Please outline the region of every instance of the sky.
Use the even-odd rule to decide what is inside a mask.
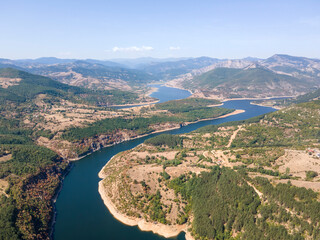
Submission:
[[[320,58],[320,0],[180,0],[66,0],[0,0],[0,58],[18,59],[43,57],[108,59],[149,57],[160,58],[183,57],[195,57],[206,56],[220,58],[236,58],[253,57],[266,58],[278,53],[315,58]]]

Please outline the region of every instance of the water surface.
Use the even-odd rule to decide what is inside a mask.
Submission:
[[[159,101],[158,103],[166,102],[166,101],[183,99],[188,97],[192,95],[191,94],[190,92],[186,90],[168,87],[167,87],[163,85],[150,85],[148,86],[155,87],[158,89],[158,90],[154,92],[149,96],[152,97],[159,99]]]
[[[172,100],[177,100],[186,98],[192,95],[191,94],[189,91],[181,89],[168,87],[165,86],[160,84],[150,84],[149,87],[157,88],[157,90],[156,91],[151,93],[149,96],[160,100],[156,103],[160,103]],[[144,103],[146,104],[131,105],[129,106],[119,106],[113,108],[119,109],[123,109],[141,106],[148,105],[148,103]]]
[[[105,148],[90,155],[74,163],[74,167],[64,180],[63,186],[56,203],[57,215],[54,233],[54,240],[90,240],[95,239],[118,240],[162,240],[167,239],[149,232],[142,232],[136,227],[127,226],[116,220],[109,212],[105,206],[98,192],[98,183],[101,179],[98,178],[98,173],[111,157],[120,152],[131,149],[149,138],[158,134],[153,135],[119,144],[111,147]],[[175,134],[186,133],[204,126],[232,121],[242,120],[270,112],[275,111],[273,108],[251,105],[249,100],[235,100],[225,102],[222,107],[234,109],[244,109],[246,112],[224,118],[200,122],[186,126],[176,130],[168,131],[168,133]],[[162,101],[172,100],[182,96],[181,90],[167,87],[160,87],[158,92],[153,93]],[[182,240],[186,238],[182,232],[176,239]]]

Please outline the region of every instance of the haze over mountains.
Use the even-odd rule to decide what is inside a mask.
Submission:
[[[163,59],[146,58],[103,60],[87,59],[83,60],[75,59],[61,59],[52,57],[18,60],[0,59],[0,69],[9,67],[49,77],[60,82],[75,86],[106,90],[117,89],[132,91],[143,88],[148,84],[160,81],[165,82],[172,86],[186,88],[194,91],[207,92],[225,97],[260,97],[274,96],[297,95],[312,91],[320,86],[320,60],[279,54],[266,59],[260,59],[249,57],[242,59],[221,59],[206,57],[193,58]]]

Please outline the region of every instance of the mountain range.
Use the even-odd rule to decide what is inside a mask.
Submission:
[[[144,88],[148,84],[162,81],[172,86],[186,88],[191,90],[213,95],[217,94],[223,97],[245,97],[298,95],[312,91],[320,86],[320,60],[302,57],[297,57],[281,54],[277,54],[265,59],[249,57],[242,59],[221,59],[206,57],[193,58],[161,59],[150,58],[128,59],[99,60],[91,59],[80,60],[76,59],[62,59],[51,57],[32,59],[13,60],[7,59],[0,59],[0,68],[10,67],[49,77],[60,82],[75,86],[105,90],[118,89],[128,91],[133,91]]]
[[[278,54],[266,59],[257,59],[251,58],[219,61],[209,66],[194,70],[186,74],[181,75],[169,82],[168,85],[183,88],[202,93],[197,96],[214,96],[219,98],[252,97],[293,96],[304,94],[320,87],[320,60],[301,57],[295,57],[287,55],[282,55]]]

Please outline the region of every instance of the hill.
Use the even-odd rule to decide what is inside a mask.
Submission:
[[[297,104],[302,103],[309,102],[320,99],[320,89],[317,89],[317,90],[292,98],[285,99],[271,100],[266,100],[256,101],[256,103],[257,103],[264,106],[269,106],[274,107],[281,108],[289,106],[293,104]]]
[[[260,64],[278,73],[285,74],[296,77],[297,78],[302,79],[311,83],[316,83],[319,87],[320,71],[320,59],[314,59],[303,57],[299,57],[282,54],[276,54],[269,58],[264,60],[260,61]]]
[[[181,83],[184,88],[206,92],[229,98],[232,97],[261,97],[280,96],[295,95],[310,91],[311,88],[309,84],[294,77],[276,73],[257,64],[253,64],[242,69],[230,68],[216,68],[193,78],[188,80],[186,80]]]
[[[0,105],[0,239],[50,239],[50,231],[54,213],[53,200],[59,190],[59,186],[64,176],[68,172],[70,164],[68,160],[77,158],[92,151],[124,141],[157,131],[163,131],[173,128],[178,128],[185,122],[196,121],[205,118],[215,118],[233,111],[228,109],[207,107],[218,102],[213,100],[194,99],[175,101],[159,107],[146,106],[123,110],[100,107],[77,102],[81,96],[85,100],[88,93],[96,91],[69,86],[44,77],[12,69],[2,69],[0,73],[0,78],[2,82],[6,81],[5,88],[0,88],[5,92],[10,92],[9,96],[2,96],[5,102]],[[7,99],[13,92],[19,99]],[[77,92],[85,90],[85,94]],[[167,105],[170,110],[164,110]]]
[[[130,150],[118,154],[112,158],[98,175],[103,179],[99,184],[99,191],[105,203],[115,217],[121,221],[139,224],[142,230],[145,226],[160,234],[168,236],[178,235],[180,231],[185,231],[189,239],[261,239],[270,240],[319,239],[320,203],[319,199],[320,183],[319,151],[320,100],[294,105],[285,109],[240,122],[231,122],[220,125],[211,125],[187,134],[175,135],[163,134],[147,140],[142,144]]]
[[[35,100],[36,97],[40,94],[45,94],[60,101],[62,99],[80,103],[81,102],[89,104],[109,106],[107,105],[120,104],[131,103],[139,99],[138,95],[130,92],[125,92],[118,90],[96,90],[96,91],[79,87],[72,86],[52,80],[52,79],[11,68],[0,69],[0,102],[3,104],[9,101],[19,103]]]

